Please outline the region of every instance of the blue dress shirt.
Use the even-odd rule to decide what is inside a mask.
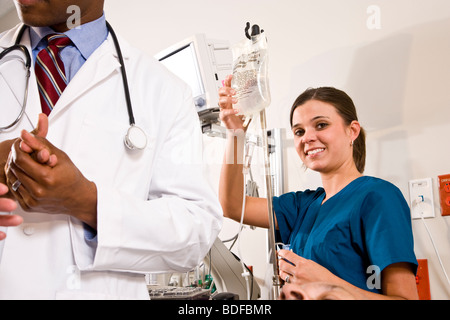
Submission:
[[[105,15],[103,14],[100,18],[91,22],[82,25],[77,28],[71,29],[64,33],[69,37],[73,44],[61,50],[60,55],[65,66],[66,76],[69,82],[75,75],[89,57],[106,39],[108,35],[108,28],[107,30]],[[30,32],[31,44],[33,61],[36,61],[36,57],[39,52],[47,46],[47,41],[43,38],[49,34],[56,32],[49,27],[31,27]]]

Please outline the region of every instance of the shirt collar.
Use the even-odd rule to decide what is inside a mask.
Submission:
[[[87,60],[92,53],[105,41],[108,35],[108,29],[107,29],[105,16],[104,14],[98,19],[90,22],[64,32],[70,39],[80,52],[83,58]],[[53,33],[55,33],[55,31],[49,27],[30,27],[31,47],[33,51],[39,46],[46,46],[46,43],[41,43],[46,35]]]

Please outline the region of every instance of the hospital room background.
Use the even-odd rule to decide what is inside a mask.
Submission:
[[[308,87],[333,86],[345,91],[353,98],[359,114],[359,120],[367,132],[367,161],[365,174],[380,177],[393,183],[399,187],[411,207],[410,195],[425,184],[430,196],[427,212],[435,217],[412,219],[416,256],[427,266],[431,299],[450,299],[450,289],[444,270],[450,271],[450,217],[442,215],[441,208],[439,177],[450,173],[450,2],[445,0],[231,0],[150,1],[146,0],[105,0],[106,18],[121,36],[150,55],[154,56],[177,43],[196,34],[201,34],[208,38],[222,40],[232,45],[243,39],[246,21],[264,28],[268,41],[271,105],[266,109],[267,127],[281,132],[282,155],[281,190],[286,192],[320,187],[320,179],[318,175],[303,168],[293,146],[293,138],[289,128],[289,110],[296,97]],[[253,269],[254,276],[263,294],[268,260],[266,230],[245,227],[241,232],[240,249],[241,259]],[[220,168],[223,157],[224,138],[204,133],[204,157],[211,186],[217,191]],[[0,0],[0,31],[6,30],[19,22],[12,0]],[[257,153],[254,160],[253,176],[255,185],[261,195],[266,192],[262,157]],[[223,240],[234,236],[239,228],[239,224],[225,219],[219,238]],[[425,275],[417,279],[425,288],[428,283]]]

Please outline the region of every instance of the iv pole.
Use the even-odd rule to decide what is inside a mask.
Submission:
[[[279,295],[279,291],[281,284],[278,267],[278,260],[275,239],[275,230],[274,215],[272,203],[273,194],[272,181],[272,177],[270,167],[270,159],[268,135],[267,129],[265,109],[260,112],[260,118],[262,142],[264,157],[265,172],[267,196],[269,228],[268,230],[269,254],[269,264],[271,261],[273,267],[272,280],[272,291],[273,299],[277,299]],[[251,35],[249,34],[250,24],[248,21],[245,29],[245,35],[251,41],[253,36],[264,32],[264,30],[260,29],[258,25],[253,25]]]
[[[277,259],[278,259],[275,241],[275,230],[274,215],[272,203],[273,194],[271,173],[270,166],[269,146],[266,121],[265,108],[260,113],[260,119],[262,134],[262,143],[264,156],[265,172],[266,183],[267,197],[268,209],[269,227],[268,231],[269,253],[269,261],[272,262],[273,269],[272,280],[272,288],[273,300],[277,299],[279,295],[279,291],[281,284],[279,274]]]

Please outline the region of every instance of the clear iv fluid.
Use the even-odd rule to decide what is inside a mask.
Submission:
[[[264,35],[258,35],[249,40],[242,41],[233,47],[233,76],[231,86],[237,91],[236,97],[238,102],[234,107],[239,110],[240,115],[249,116],[258,113],[270,105],[270,92],[267,68],[268,66],[267,42]]]

